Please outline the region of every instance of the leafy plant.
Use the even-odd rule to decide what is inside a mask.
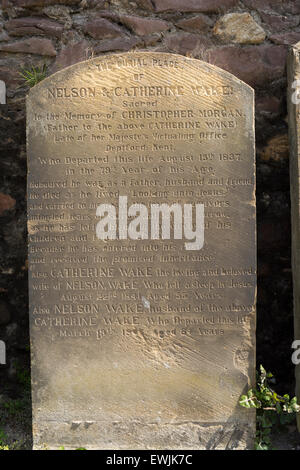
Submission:
[[[1,428],[0,431],[0,451],[3,450],[9,450],[9,448],[6,443],[7,437],[3,430]]]
[[[273,375],[265,370],[261,364],[259,372],[257,372],[257,379],[256,388],[250,389],[247,394],[240,397],[239,404],[246,408],[255,408],[257,412],[256,450],[267,450],[271,449],[271,433],[274,425],[284,425],[292,422],[295,418],[295,413],[300,412],[300,405],[298,405],[296,396],[292,400],[288,394],[280,396],[270,387],[270,383],[274,381]]]
[[[74,449],[76,450],[87,450],[87,449],[83,447],[79,447],[79,448]],[[65,448],[66,447],[63,446],[59,447],[58,451],[59,450],[65,450]]]
[[[31,385],[31,381],[30,374],[29,370],[23,367],[16,361],[14,362],[14,366],[16,370],[16,377],[18,381],[18,383],[22,385],[26,391],[30,390]]]
[[[24,69],[23,71],[19,73],[25,81],[26,83],[29,87],[33,87],[38,83],[46,78],[47,69],[47,65],[45,63],[42,68],[40,67],[36,67],[32,66],[29,70]]]
[[[6,409],[10,416],[15,416],[19,414],[23,411],[25,406],[24,401],[25,400],[19,399],[14,399],[16,400],[10,399],[3,404],[4,409]]]

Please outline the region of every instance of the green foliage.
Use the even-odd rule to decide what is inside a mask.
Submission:
[[[1,446],[5,445],[5,440],[6,442],[7,437],[4,431],[0,428],[0,444]]]
[[[11,398],[6,395],[1,395],[0,400],[0,450],[20,450],[26,448],[31,448],[31,440],[30,436],[31,424],[31,404],[30,381],[30,372],[28,368],[17,361],[13,361],[13,366],[15,370],[16,380],[19,385],[18,392],[21,395],[17,398]],[[22,429],[26,435],[25,439],[23,439]],[[7,433],[7,437],[4,433],[4,429]],[[21,434],[21,439],[18,438]]]
[[[247,394],[240,397],[239,404],[246,408],[255,408],[257,412],[256,450],[271,450],[271,433],[274,425],[284,425],[292,422],[295,418],[295,413],[300,412],[300,406],[298,405],[296,397],[290,399],[289,395],[279,396],[270,386],[270,382],[274,380],[273,375],[265,370],[261,364],[260,370],[257,374],[256,388],[249,390]]]
[[[74,449],[76,450],[87,450],[87,449],[83,447],[79,447],[79,448]],[[66,447],[63,446],[59,447],[58,451],[59,450],[65,450],[65,448]]]
[[[20,384],[22,384],[27,391],[30,388],[31,384],[30,374],[28,370],[24,369],[21,369],[17,370],[17,378]]]
[[[34,87],[38,83],[46,78],[47,69],[47,65],[45,63],[42,68],[40,67],[36,67],[32,66],[29,70],[24,69],[23,71],[19,73],[24,80],[26,84],[30,87]]]
[[[29,370],[21,366],[18,362],[14,362],[14,366],[16,370],[16,373],[17,381],[23,386],[26,391],[30,390],[31,385],[31,381],[30,374]]]
[[[10,416],[16,416],[20,414],[24,409],[26,405],[22,399],[18,399],[12,400],[14,399],[10,399],[3,404],[3,408],[7,411]]]
[[[3,430],[0,427],[0,451],[5,450],[9,450],[9,448],[6,443],[7,437]]]

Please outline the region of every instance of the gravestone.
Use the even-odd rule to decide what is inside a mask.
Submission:
[[[219,449],[252,448],[255,431],[255,414],[239,406],[239,396],[253,385],[255,370],[255,306],[256,284],[255,197],[253,90],[234,76],[216,67],[200,61],[170,54],[141,52],[99,57],[67,68],[46,79],[31,90],[27,100],[29,273],[34,447],[108,449]]]
[[[299,165],[300,159],[300,42],[290,48],[288,59],[288,105],[289,125],[290,167],[291,220],[292,226],[292,261],[293,283],[294,311],[294,334],[296,342],[300,340],[300,254],[299,250],[300,244],[300,189],[299,185],[300,171]],[[299,403],[300,397],[300,365],[296,365],[295,369],[296,381],[296,393]],[[300,432],[300,417],[297,413],[298,427]]]

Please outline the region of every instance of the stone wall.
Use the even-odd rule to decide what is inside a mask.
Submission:
[[[26,196],[25,99],[27,89],[19,73],[25,68],[47,65],[49,74],[62,68],[94,56],[129,50],[144,50],[177,53],[204,60],[228,70],[256,89],[258,245],[259,264],[258,279],[258,362],[271,369],[278,378],[278,391],[294,391],[293,368],[290,360],[292,336],[292,297],[290,255],[290,226],[286,86],[286,58],[288,46],[300,40],[300,0],[90,0],[3,0],[0,12],[0,78],[7,83],[8,93],[7,105],[0,106],[0,272],[0,339],[7,341],[7,366],[0,369],[0,394],[5,392],[13,396],[19,393],[17,387],[18,370],[28,364],[29,358],[26,244]]]

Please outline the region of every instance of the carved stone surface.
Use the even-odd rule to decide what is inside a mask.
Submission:
[[[288,104],[289,126],[290,170],[291,204],[292,242],[292,260],[293,282],[294,310],[294,330],[295,340],[300,340],[300,254],[299,250],[300,244],[300,189],[299,185],[300,171],[299,167],[300,157],[300,96],[299,92],[300,88],[300,42],[290,49],[288,59]],[[296,392],[299,402],[300,398],[300,364],[295,367],[296,381]],[[297,414],[298,428],[300,431],[300,418]]]
[[[77,64],[52,75],[32,89],[27,100],[28,172],[28,213],[33,412],[35,448],[79,447],[106,449],[175,449],[252,448],[255,431],[255,415],[238,405],[239,396],[253,384],[255,368],[255,301],[256,291],[255,184],[253,90],[234,76],[207,63],[175,55],[158,53],[129,53],[101,57]],[[189,239],[184,227],[182,239],[173,237],[179,219],[171,221],[170,239],[163,239],[162,232],[154,240],[150,228],[150,205],[163,204],[191,205],[195,216],[196,205],[204,205],[204,246],[187,248]],[[129,239],[120,228],[119,239],[100,240],[95,232],[102,218],[95,213],[99,204],[111,204],[123,214],[119,197],[128,197],[128,232],[133,234],[134,204],[142,204],[149,214],[139,224],[144,227],[143,239]]]

